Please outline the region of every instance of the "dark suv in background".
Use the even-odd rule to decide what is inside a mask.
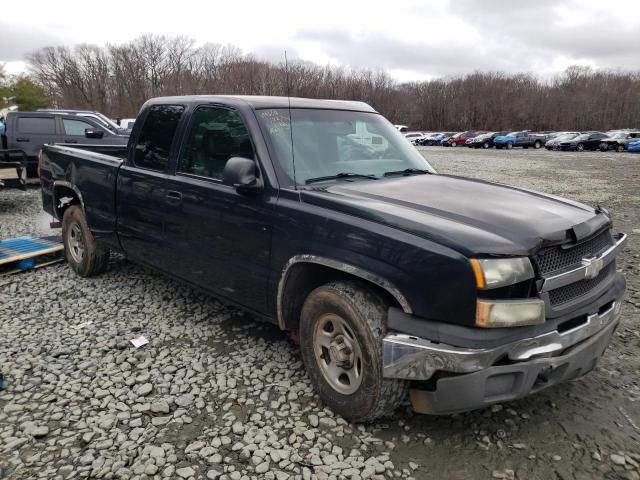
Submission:
[[[94,145],[98,144],[117,145],[126,145],[129,137],[129,132],[115,133],[94,119],[74,112],[56,111],[23,112],[16,111],[7,113],[5,133],[2,137],[2,148],[13,153],[19,152],[25,154],[27,158],[27,177],[37,177],[37,156],[44,144],[55,144]],[[0,151],[0,160],[2,159],[5,152]]]

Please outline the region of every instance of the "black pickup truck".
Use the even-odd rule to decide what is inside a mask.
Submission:
[[[612,221],[606,210],[520,188],[437,174],[419,152],[385,119],[365,103],[276,97],[193,96],[150,99],[141,109],[127,148],[103,148],[101,153],[64,146],[44,146],[40,167],[44,209],[61,221],[67,258],[72,269],[82,276],[96,275],[106,268],[109,251],[115,251],[201,289],[294,333],[300,344],[302,358],[316,390],[330,408],[352,421],[369,421],[388,413],[409,396],[416,412],[438,414],[464,411],[514,399],[587,373],[604,353],[618,324],[625,279],[616,269],[616,257],[627,237],[612,231]]]

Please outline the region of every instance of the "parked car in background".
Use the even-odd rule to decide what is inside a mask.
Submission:
[[[412,132],[408,132],[404,133],[405,138],[407,138],[410,142],[415,144],[416,140],[423,138],[426,136],[426,132],[418,131],[410,131]]]
[[[453,135],[443,140],[442,143],[443,146],[451,147],[455,147],[459,146],[464,145],[467,140],[475,136],[477,132],[471,131],[463,131],[465,132],[460,132]]]
[[[570,140],[562,141],[560,144],[560,150],[572,151],[597,150],[599,147],[602,140],[608,136],[601,132],[587,132],[579,135]]]
[[[609,136],[601,140],[599,147],[601,151],[605,152],[609,150],[614,150],[618,152],[622,152],[626,150],[629,142],[640,138],[640,131],[621,131]]]
[[[119,125],[121,128],[129,131],[132,130],[133,126],[135,122],[135,118],[127,118],[123,119],[119,119]]]
[[[104,128],[115,134],[128,134],[131,130],[122,127],[105,115],[99,112],[84,110],[60,109],[38,109],[37,112],[44,112],[56,114],[60,114],[75,115],[81,117],[89,118],[96,122]]]
[[[520,147],[525,148],[532,147],[536,149],[541,148],[546,142],[546,134],[533,133],[528,131],[519,131],[517,132],[512,132],[506,135],[502,135],[494,137],[494,144],[497,149],[505,148],[510,149],[516,147]]]
[[[425,138],[418,140],[417,143],[424,146],[430,146],[441,145],[444,140],[450,137],[456,133],[454,132],[440,132],[438,133],[433,133],[425,136]]]
[[[545,148],[548,150],[559,150],[561,142],[571,140],[580,134],[580,132],[558,132],[558,133],[549,137],[548,138],[545,144]]]
[[[630,152],[640,152],[640,140],[632,140],[634,141],[630,141],[627,145],[627,151]]]
[[[408,126],[404,125],[394,125],[395,128],[402,133],[405,133],[409,131]]]
[[[504,135],[506,132],[486,132],[488,133],[483,133],[472,138],[470,140],[467,144],[470,148],[482,148],[486,149],[494,147],[494,140],[497,136]]]
[[[3,137],[3,148],[12,151],[23,151],[28,158],[27,177],[37,177],[37,155],[45,144],[76,144],[127,145],[129,135],[120,133],[116,134],[94,118],[89,116],[82,116],[75,113],[65,113],[58,111],[42,111],[30,112],[15,111],[7,113],[6,124],[6,131]]]

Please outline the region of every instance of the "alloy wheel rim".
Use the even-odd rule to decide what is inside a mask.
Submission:
[[[353,331],[344,319],[334,313],[322,315],[316,324],[313,341],[316,361],[327,383],[337,392],[346,395],[350,395],[356,392],[362,383],[364,365],[362,355],[362,351]]]

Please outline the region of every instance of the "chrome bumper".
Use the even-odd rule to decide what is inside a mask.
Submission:
[[[566,349],[588,339],[607,327],[618,321],[621,303],[617,299],[608,310],[602,313],[588,316],[585,323],[565,332],[554,331],[531,338],[520,340],[493,348],[483,349],[459,348],[403,334],[388,334],[383,341],[383,376],[387,378],[397,378],[411,380],[428,380],[437,371],[457,373],[467,373],[479,371],[490,367],[503,357],[515,362],[558,355]]]

